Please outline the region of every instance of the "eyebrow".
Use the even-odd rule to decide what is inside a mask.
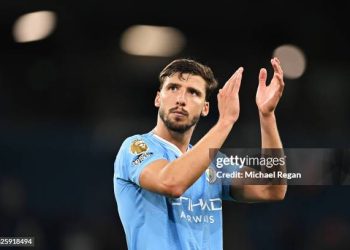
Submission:
[[[202,96],[202,92],[201,91],[197,89],[192,87],[188,87],[189,90],[195,92],[200,98]]]
[[[203,92],[196,88],[192,87],[187,87],[188,90],[195,92],[198,96],[202,96],[203,94]],[[182,85],[177,83],[169,83],[167,86],[167,88],[174,87],[182,87]]]

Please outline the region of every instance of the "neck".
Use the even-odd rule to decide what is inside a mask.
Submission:
[[[178,147],[182,153],[186,152],[195,126],[191,127],[190,129],[185,132],[181,133],[170,130],[166,127],[164,123],[160,118],[158,115],[157,124],[156,126],[153,130],[154,134],[170,142]]]

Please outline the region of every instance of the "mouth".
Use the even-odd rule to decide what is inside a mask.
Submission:
[[[172,110],[171,108],[170,113],[172,113],[178,116],[188,116],[188,112],[184,110],[179,110],[176,108],[173,109]]]

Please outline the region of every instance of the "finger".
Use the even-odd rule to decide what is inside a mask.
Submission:
[[[222,94],[223,89],[219,89],[217,96],[218,100],[219,98]]]
[[[241,68],[238,68],[225,84],[223,88],[221,89],[225,92],[227,92],[231,93],[233,91],[236,79],[238,74],[242,74],[243,70],[243,67],[239,67]]]
[[[277,63],[279,70],[279,72],[282,76],[283,78],[283,72],[282,65],[279,59],[277,57],[275,58],[278,64]]]
[[[235,78],[237,75],[241,67],[239,68],[238,68],[230,78],[229,81],[235,79]]]
[[[274,58],[270,60],[272,66],[274,70],[274,73],[278,73],[278,68],[276,60]]]
[[[243,67],[239,67],[233,75],[230,80],[233,83],[230,86],[230,88],[228,90],[231,94],[233,90],[234,91],[236,84],[238,76],[241,76],[243,71]]]
[[[275,79],[276,77],[278,81],[276,81],[278,85],[279,89],[283,90],[283,89],[285,85],[283,78],[283,75],[276,73],[274,75]]]
[[[274,72],[282,75],[283,73],[280,61],[279,60],[276,56],[275,58],[271,59],[271,63],[274,69]]]
[[[229,88],[230,85],[232,85],[232,80],[234,77],[236,73],[236,71],[227,81],[223,87],[222,90],[225,91]]]
[[[241,82],[242,76],[244,69],[245,68],[241,67],[237,70],[237,73],[235,77],[234,84],[232,86],[232,92],[234,93],[238,93],[240,89]]]
[[[283,72],[281,67],[280,64],[279,60],[275,57],[276,58],[271,59],[271,63],[274,69],[274,74],[273,78],[277,79],[279,81],[273,81],[272,83],[276,84],[276,83],[281,87],[285,86],[284,85],[283,78]]]
[[[281,63],[279,59],[280,58],[275,57],[274,58],[279,65],[281,65]]]
[[[232,85],[236,75],[237,71],[237,69],[227,81],[223,87],[222,89],[224,92],[229,91],[230,91]]]
[[[265,87],[266,85],[267,76],[267,72],[265,68],[261,68],[259,74],[259,87]]]
[[[276,62],[277,62],[280,69],[282,70],[282,65],[280,60],[278,59],[280,58],[275,57]]]
[[[228,88],[228,86],[230,83],[228,80],[224,85],[221,90],[224,91]]]

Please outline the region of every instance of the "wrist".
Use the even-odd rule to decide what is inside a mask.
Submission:
[[[235,124],[235,120],[234,122],[228,120],[220,119],[219,119],[216,125],[216,127],[220,130],[231,130],[234,124]]]
[[[275,114],[273,110],[273,112],[265,113],[263,113],[259,111],[259,118],[265,120],[276,120]]]
[[[266,132],[268,131],[272,131],[277,128],[277,123],[276,118],[274,112],[268,114],[264,114],[260,112],[259,111],[260,125],[262,130]]]

